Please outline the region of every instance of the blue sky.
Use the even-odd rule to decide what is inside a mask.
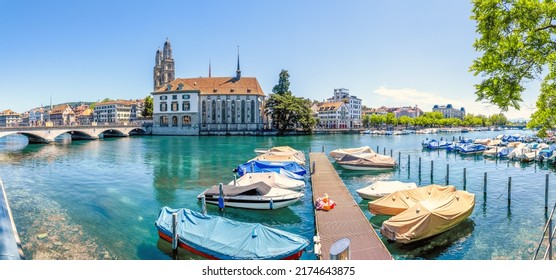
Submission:
[[[75,101],[97,101],[106,97],[126,99],[144,98],[153,90],[152,74],[156,50],[169,38],[175,59],[176,77],[208,76],[208,62],[212,61],[212,76],[234,76],[236,67],[238,45],[240,50],[242,76],[256,76],[267,95],[277,82],[280,71],[285,68],[290,74],[290,89],[295,95],[319,101],[332,96],[334,88],[348,88],[351,94],[363,99],[363,104],[372,107],[417,105],[425,111],[431,111],[433,105],[451,103],[456,107],[465,107],[469,113],[489,115],[500,112],[495,106],[475,102],[474,85],[480,79],[469,72],[469,67],[477,54],[472,45],[476,37],[475,22],[470,19],[472,4],[468,1],[293,1],[286,0],[272,1],[72,1],[54,0],[48,1],[0,0],[0,51],[2,58],[0,65],[0,110],[9,109],[19,112],[50,103],[50,95],[54,104]],[[538,85],[528,85],[521,111],[510,111],[505,114],[511,118],[528,118],[537,96]]]

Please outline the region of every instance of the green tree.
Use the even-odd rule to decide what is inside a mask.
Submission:
[[[504,114],[500,113],[501,114],[495,114],[490,116],[489,119],[490,123],[493,125],[497,126],[501,126],[506,125],[508,121]]]
[[[391,113],[387,113],[385,119],[385,123],[388,125],[392,125],[394,126],[398,124],[398,120],[395,115],[396,114],[389,112]]]
[[[399,123],[405,126],[407,130],[408,126],[414,123],[414,119],[408,116],[400,116],[399,119]]]
[[[272,125],[278,129],[278,133],[282,134],[289,130],[292,130],[299,126],[305,131],[310,132],[317,122],[312,116],[310,107],[311,105],[311,100],[295,97],[289,90],[289,75],[287,70],[282,70],[279,75],[279,82],[273,89],[273,94],[271,94],[265,106],[266,113],[270,115],[273,121]]]
[[[153,115],[153,99],[151,95],[148,95],[144,100],[144,107],[142,113],[143,117],[152,117]]]
[[[365,128],[369,128],[371,124],[370,121],[370,116],[368,115],[363,115],[362,119],[362,123]]]
[[[539,136],[544,136],[547,130],[552,128],[556,123],[556,9],[556,3],[552,1],[487,0],[473,0],[472,19],[476,21],[476,30],[480,37],[474,43],[475,49],[481,53],[480,57],[474,60],[470,69],[475,76],[479,75],[484,78],[479,84],[475,85],[477,101],[486,100],[496,105],[504,112],[511,108],[520,109],[521,95],[525,88],[522,84],[534,79],[541,79],[540,94],[536,103],[536,110],[532,115],[528,127],[540,127]]]

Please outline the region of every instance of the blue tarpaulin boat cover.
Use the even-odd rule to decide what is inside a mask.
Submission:
[[[291,178],[299,180],[304,180],[303,176],[307,173],[307,170],[296,162],[276,162],[256,161],[252,161],[239,165],[237,168],[238,175],[242,176],[247,173],[273,172],[279,173]]]
[[[198,251],[218,259],[231,260],[280,259],[290,256],[304,249],[309,245],[309,241],[301,236],[277,229],[272,228],[256,223],[248,223],[231,220],[223,217],[207,215],[187,209],[174,209],[164,206],[160,211],[156,224],[158,230],[169,236],[172,236],[172,213],[177,213],[177,229],[179,242],[184,244]]]

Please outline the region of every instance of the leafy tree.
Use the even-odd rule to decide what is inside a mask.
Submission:
[[[287,70],[282,70],[279,75],[279,82],[273,89],[273,94],[271,94],[265,106],[266,113],[270,115],[273,121],[273,126],[277,128],[280,135],[287,131],[294,129],[298,126],[302,127],[304,131],[310,132],[316,124],[316,120],[312,117],[310,108],[311,104],[311,100],[295,97],[289,90],[289,75]]]
[[[143,117],[152,117],[153,115],[153,99],[151,95],[148,95],[144,100],[144,107],[142,113]]]
[[[489,119],[491,125],[499,126],[506,125],[508,121],[504,114],[500,113],[501,114],[495,114],[490,116]]]
[[[90,106],[89,104],[89,109],[93,110],[93,112],[96,106],[96,102],[93,102],[93,104],[92,102]]]
[[[414,123],[414,119],[407,116],[400,116],[399,119],[399,123],[406,126],[406,130],[408,126]]]
[[[395,114],[390,112],[391,113],[387,113],[385,117],[385,123],[388,125],[393,125],[393,126],[397,125],[398,121],[398,120],[395,116]]]
[[[479,84],[475,85],[477,101],[486,100],[496,105],[504,112],[511,108],[520,109],[521,95],[525,88],[524,83],[537,78],[542,80],[539,96],[536,103],[536,110],[532,115],[528,127],[540,127],[540,136],[544,136],[547,130],[552,128],[556,123],[556,7],[556,3],[552,1],[485,0],[473,0],[473,14],[471,18],[476,21],[477,32],[480,36],[474,43],[474,48],[482,54],[474,61],[470,69],[475,76],[479,75],[484,78]]]
[[[370,121],[370,116],[368,115],[363,115],[362,119],[362,123],[364,127],[369,128],[371,124]]]
[[[112,101],[112,99],[108,98],[104,98],[101,102],[101,103],[106,102]]]

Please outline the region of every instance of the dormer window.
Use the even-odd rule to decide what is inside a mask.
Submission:
[[[251,89],[247,89],[247,93],[250,93],[251,91]]]
[[[172,87],[169,83],[166,87],[166,91],[170,91]]]
[[[178,86],[178,89],[176,90],[182,90],[183,89],[183,85],[181,82]]]
[[[230,92],[234,92],[234,89],[230,89]]]

